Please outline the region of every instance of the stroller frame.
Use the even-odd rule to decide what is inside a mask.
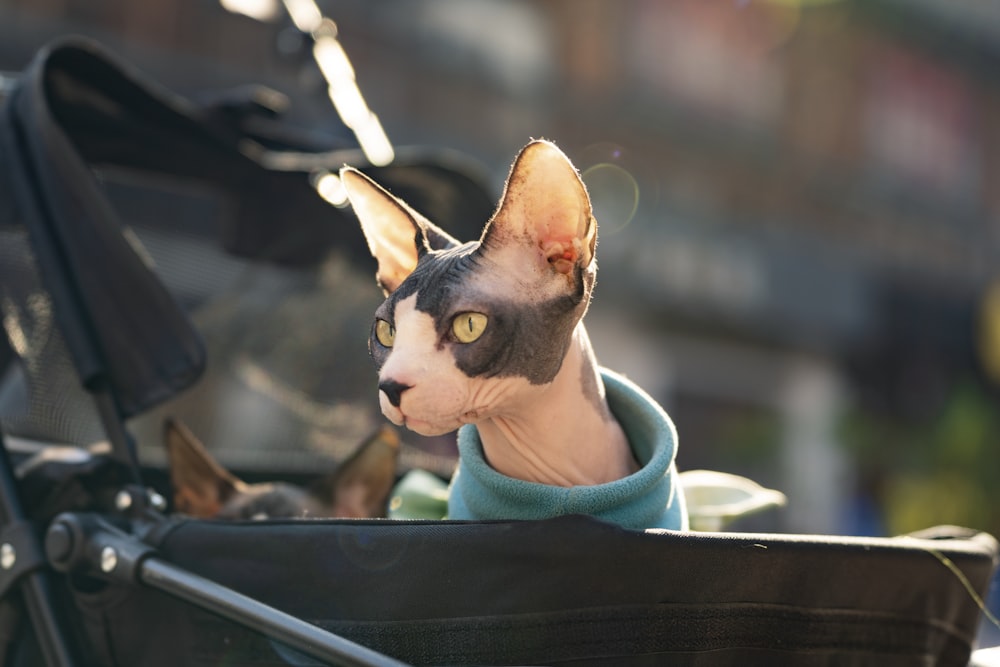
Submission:
[[[0,575],[0,598],[19,588],[48,667],[70,667],[79,664],[65,639],[67,635],[53,603],[47,573],[42,569],[47,563],[60,572],[98,573],[123,583],[138,583],[159,590],[253,629],[306,654],[331,664],[364,667],[397,667],[405,664],[359,645],[155,557],[156,551],[136,537],[112,525],[97,514],[65,513],[56,517],[47,530],[43,549],[32,525],[24,516],[6,448],[0,447],[0,548],[5,554]],[[156,511],[147,505],[150,494],[139,486],[121,490],[119,497],[133,514],[146,515]]]

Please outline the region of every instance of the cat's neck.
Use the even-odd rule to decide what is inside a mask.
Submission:
[[[498,472],[513,478],[559,486],[593,485],[614,481],[635,472],[638,467],[622,429],[608,409],[603,385],[586,331],[581,323],[576,327],[571,344],[560,370],[553,382],[535,391],[527,392],[507,410],[477,424],[486,460]]]

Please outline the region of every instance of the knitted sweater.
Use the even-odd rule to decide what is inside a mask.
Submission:
[[[451,482],[448,503],[448,518],[476,520],[505,519],[539,519],[568,514],[588,514],[632,529],[661,528],[685,530],[688,524],[683,493],[678,483],[674,461],[677,441],[674,425],[664,410],[641,389],[620,375],[601,369],[609,407],[622,427],[641,469],[627,477],[608,483],[590,486],[561,487],[519,480],[504,475],[491,468],[485,459],[478,431],[474,425],[463,426],[458,433],[459,466]]]

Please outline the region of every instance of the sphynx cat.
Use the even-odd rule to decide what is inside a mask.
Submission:
[[[357,170],[345,166],[340,175],[378,266],[376,277],[387,298],[375,313],[368,346],[378,371],[379,405],[388,420],[424,435],[441,435],[459,428],[459,466],[451,485],[447,515],[453,519],[527,519],[574,513],[590,514],[631,527],[684,528],[686,515],[674,464],[676,434],[668,416],[651,398],[626,379],[599,367],[583,323],[595,282],[597,228],[586,187],[569,159],[551,142],[534,140],[519,153],[511,169],[501,201],[478,241],[460,243]]]

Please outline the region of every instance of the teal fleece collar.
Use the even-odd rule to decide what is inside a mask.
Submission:
[[[514,479],[495,471],[485,460],[478,430],[472,425],[463,426],[458,433],[459,464],[451,483],[448,504],[448,518],[459,520],[521,519],[530,520],[569,514],[587,514],[633,529],[659,528],[687,530],[687,512],[674,461],[677,439],[674,425],[664,410],[640,388],[620,375],[601,369],[609,407],[622,426],[636,459],[642,467],[636,473],[612,482],[593,486],[560,487]]]

